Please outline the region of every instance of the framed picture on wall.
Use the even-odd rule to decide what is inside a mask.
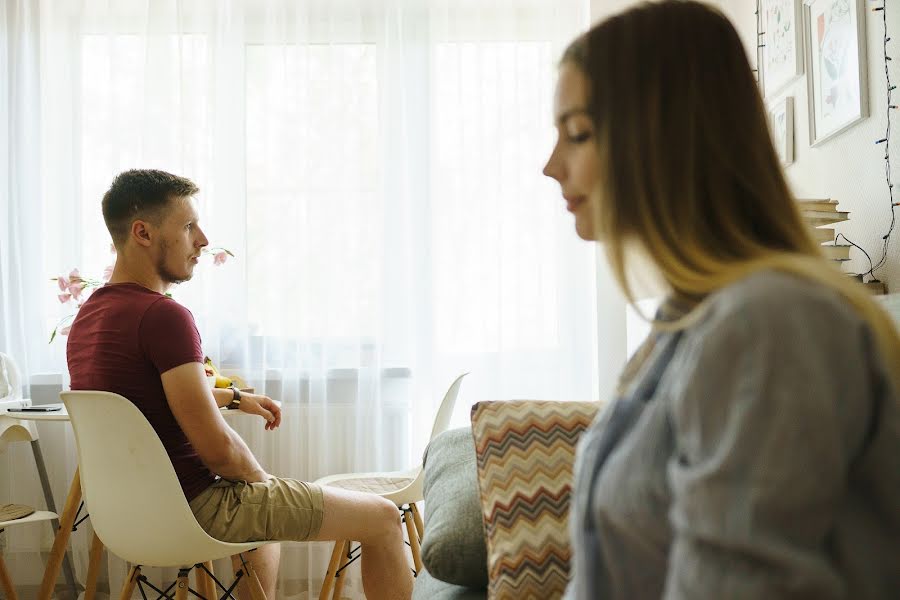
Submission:
[[[809,128],[810,144],[816,145],[844,131],[868,115],[868,101],[866,89],[865,28],[864,0],[805,0],[804,13],[804,24],[807,46],[807,68]]]
[[[769,119],[773,142],[780,159],[782,166],[787,166],[793,163],[794,157],[793,149],[794,144],[793,129],[793,97],[786,97],[770,105],[769,110]]]
[[[803,73],[801,25],[801,0],[762,0],[760,8],[763,12],[761,23],[764,32],[762,54],[763,63],[761,72],[763,80],[762,88],[765,96],[770,97],[778,93],[790,82]]]

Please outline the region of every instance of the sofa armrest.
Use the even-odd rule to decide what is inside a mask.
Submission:
[[[444,582],[475,588],[485,588],[487,584],[487,556],[477,478],[474,444],[470,427],[446,431],[429,443],[424,460],[424,513],[425,531],[421,550],[423,563],[433,577]]]

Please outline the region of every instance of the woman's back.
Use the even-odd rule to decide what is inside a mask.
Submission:
[[[775,271],[763,271],[738,281],[709,296],[698,323],[680,332],[660,334],[642,369],[610,410],[587,433],[580,449],[572,523],[576,570],[573,588],[579,598],[701,598],[893,598],[900,589],[900,402],[867,322],[837,293],[823,285]]]

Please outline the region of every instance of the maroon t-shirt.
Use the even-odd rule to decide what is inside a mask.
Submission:
[[[133,402],[147,418],[165,447],[188,502],[214,482],[215,476],[202,462],[177,422],[167,403],[160,375],[170,369],[189,362],[204,362],[200,336],[190,311],[170,298],[135,283],[106,284],[95,291],[80,309],[70,331],[67,348],[67,358],[72,390],[97,390],[118,393]]]

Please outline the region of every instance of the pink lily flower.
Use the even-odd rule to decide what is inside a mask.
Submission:
[[[111,264],[106,267],[103,272],[103,281],[109,281],[113,272],[115,265],[116,264]]]
[[[59,300],[63,305],[72,299],[72,294],[70,293],[66,293],[62,294],[59,294],[58,297]]]
[[[57,279],[58,284],[60,291],[61,291],[65,292],[70,284],[69,280],[63,276],[59,276]]]
[[[84,284],[79,281],[75,281],[68,286],[68,291],[75,300],[78,300],[81,296],[84,286]]]
[[[214,254],[214,265],[221,265],[225,263],[228,255],[225,251],[221,251]]]
[[[79,270],[76,268],[70,272],[69,276],[69,280],[73,282],[80,281],[81,279]]]

